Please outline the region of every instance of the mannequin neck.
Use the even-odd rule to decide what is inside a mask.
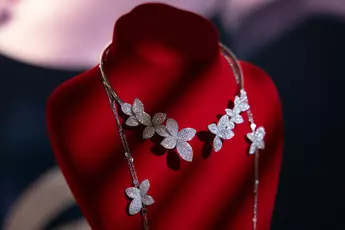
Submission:
[[[219,50],[218,41],[218,35],[214,27],[208,21],[201,17],[192,13],[186,13],[182,11],[163,4],[145,4],[135,8],[131,12],[121,17],[116,23],[113,37],[113,41],[108,53],[107,58],[110,62],[116,63],[115,60],[126,58],[134,60],[140,59],[152,63],[157,63],[163,66],[167,65],[171,66],[184,64],[185,65],[197,65],[211,63],[218,55]],[[186,23],[178,25],[175,20],[177,18]],[[155,17],[146,17],[151,14],[155,14]]]

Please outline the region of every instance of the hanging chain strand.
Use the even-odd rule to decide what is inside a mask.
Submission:
[[[253,194],[254,198],[253,209],[252,226],[252,230],[256,230],[257,228],[258,216],[258,197],[259,175],[259,152],[257,149],[254,154],[254,165],[253,172],[254,170],[253,185]],[[236,81],[240,86],[240,90],[244,90],[244,82],[242,70],[239,63],[238,62],[236,57],[227,47],[220,43],[220,46],[223,52],[224,56],[234,73]],[[251,113],[250,107],[247,111],[248,120],[250,125],[250,129],[254,132],[256,128],[256,124],[255,124],[252,112]]]
[[[102,82],[105,88],[109,101],[110,106],[114,115],[119,135],[125,152],[125,156],[129,167],[133,185],[137,188],[139,188],[139,180],[135,169],[134,162],[134,158],[132,157],[128,142],[125,134],[124,133],[123,128],[121,124],[118,112],[116,103],[122,102],[120,98],[118,97],[114,97],[115,93],[116,92],[112,92],[111,88],[109,88],[109,83],[102,78]],[[147,214],[147,210],[144,206],[141,211],[142,216],[143,220],[143,229],[145,230],[149,230]],[[103,66],[99,65],[102,72],[102,76],[104,76],[103,73]]]
[[[109,45],[103,53],[101,58],[101,62],[99,66],[101,72],[102,78],[102,82],[104,86],[109,100],[110,106],[114,114],[118,131],[125,153],[133,183],[135,187],[139,188],[139,182],[137,174],[134,165],[134,160],[131,153],[127,139],[122,127],[117,109],[117,104],[122,105],[123,103],[122,99],[118,96],[112,88],[106,76],[104,69],[104,63],[105,57],[109,50]],[[239,85],[240,93],[244,88],[244,82],[242,70],[238,62],[236,57],[226,46],[221,43],[219,43],[222,53],[232,70],[236,81],[237,85]],[[253,191],[254,197],[253,211],[252,226],[252,230],[257,230],[258,214],[258,197],[259,175],[259,152],[257,149],[254,154],[254,187]],[[144,230],[149,230],[147,214],[147,208],[143,205],[141,212],[143,219],[143,226]],[[256,124],[254,122],[253,115],[250,109],[247,110],[248,121],[249,121],[251,130],[254,132],[256,128]]]

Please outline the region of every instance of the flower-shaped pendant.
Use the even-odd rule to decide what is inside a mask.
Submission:
[[[235,125],[234,124],[234,123],[230,121],[229,117],[227,115],[223,115],[218,122],[217,126],[215,123],[208,125],[208,130],[209,128],[210,132],[216,135],[213,142],[213,148],[215,152],[218,152],[222,147],[222,140],[220,139],[226,140],[231,139],[234,135],[233,129]]]
[[[164,133],[164,137],[165,137],[161,143],[161,145],[167,149],[172,149],[176,147],[176,149],[181,158],[188,162],[192,161],[193,157],[193,152],[192,148],[189,143],[186,142],[192,140],[196,133],[196,130],[191,128],[185,128],[179,131],[178,130],[178,126],[177,122],[173,119],[168,119],[166,123],[166,125],[167,133]]]
[[[139,213],[143,206],[143,204],[146,206],[152,205],[154,203],[154,199],[150,196],[147,193],[149,189],[150,185],[149,180],[147,179],[143,181],[142,181],[138,188],[136,187],[130,187],[125,190],[126,195],[134,200],[131,201],[131,202],[129,206],[129,214],[132,215]]]
[[[265,148],[265,144],[264,139],[266,132],[265,134],[265,129],[262,127],[260,127],[258,128],[252,132],[247,134],[247,137],[252,143],[249,150],[249,154],[253,154],[259,149],[263,149]]]
[[[124,103],[121,105],[121,109],[125,114],[129,116],[125,123],[126,125],[134,127],[134,126],[138,126],[141,124],[146,126],[146,127],[143,132],[143,139],[148,139],[152,137],[155,133],[156,132],[160,135],[162,136],[162,134],[166,133],[166,129],[162,122],[164,122],[166,118],[166,114],[164,113],[158,113],[154,115],[152,119],[150,115],[144,111],[144,106],[142,102],[138,99],[136,98],[134,101],[133,106],[128,103]]]

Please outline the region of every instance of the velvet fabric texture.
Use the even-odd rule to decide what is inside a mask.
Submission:
[[[112,87],[125,102],[133,103],[134,98],[138,98],[144,103],[146,112],[152,115],[158,112],[165,112],[169,118],[175,119],[179,125],[179,129],[190,127],[198,131],[191,143],[194,151],[193,163],[184,162],[174,151],[168,151],[159,145],[162,139],[157,136],[149,140],[142,140],[143,127],[126,128],[125,132],[129,141],[140,182],[145,179],[150,179],[151,186],[148,193],[157,201],[147,209],[150,229],[206,229],[229,229],[242,230],[251,229],[253,204],[253,167],[254,157],[247,154],[250,144],[245,136],[250,130],[246,114],[244,114],[245,122],[234,129],[235,135],[231,140],[224,141],[222,149],[216,153],[212,152],[213,135],[208,132],[207,125],[218,121],[220,114],[225,114],[225,108],[231,106],[237,91],[237,86],[231,69],[220,52],[217,33],[209,21],[195,14],[161,4],[145,4],[137,7],[119,19],[115,26],[113,40],[105,65],[105,70]],[[128,229],[142,229],[141,215],[129,216],[127,210],[130,200],[125,197],[124,189],[132,186],[129,170],[106,93],[102,84],[99,68],[97,66],[60,85],[50,97],[47,108],[47,125],[52,146],[58,163],[81,209],[92,229],[99,230]],[[283,139],[283,130],[280,100],[274,85],[265,72],[249,63],[240,62],[243,69],[245,86],[256,125],[265,127],[267,134],[265,138],[266,149],[261,151],[259,197],[259,230],[269,230],[273,209],[281,162]]]

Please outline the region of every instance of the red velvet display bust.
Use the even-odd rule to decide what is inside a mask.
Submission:
[[[217,33],[209,21],[197,15],[162,4],[146,4],[137,7],[117,21],[112,42],[105,66],[105,70],[112,86],[119,96],[125,101],[132,104],[135,97],[140,99],[144,104],[146,113],[164,112],[179,123],[179,128],[191,127],[197,130],[196,137],[190,142],[194,152],[193,162],[185,162],[173,151],[166,151],[159,146],[159,139],[142,140],[142,128],[127,128],[125,132],[129,141],[140,182],[149,178],[151,185],[149,194],[155,199],[155,203],[148,207],[148,217],[150,229],[178,230],[191,229],[203,230],[217,229],[250,230],[252,225],[253,195],[253,156],[248,154],[249,143],[244,136],[251,131],[245,114],[245,123],[234,127],[235,136],[230,140],[224,141],[223,148],[217,153],[211,151],[213,136],[208,134],[207,126],[216,121],[236,95],[237,87],[232,70],[220,52]],[[132,182],[112,112],[101,79],[99,68],[94,67],[59,86],[50,97],[47,108],[47,122],[51,143],[58,163],[75,197],[78,204],[92,229],[98,230],[131,229],[142,229],[141,215],[129,216],[126,210],[130,201],[125,197],[124,189],[132,186]],[[270,227],[281,162],[282,146],[283,140],[281,106],[275,86],[265,72],[249,63],[241,62],[244,75],[244,84],[256,124],[266,128],[266,149],[260,152],[260,172],[258,230],[266,230]]]

